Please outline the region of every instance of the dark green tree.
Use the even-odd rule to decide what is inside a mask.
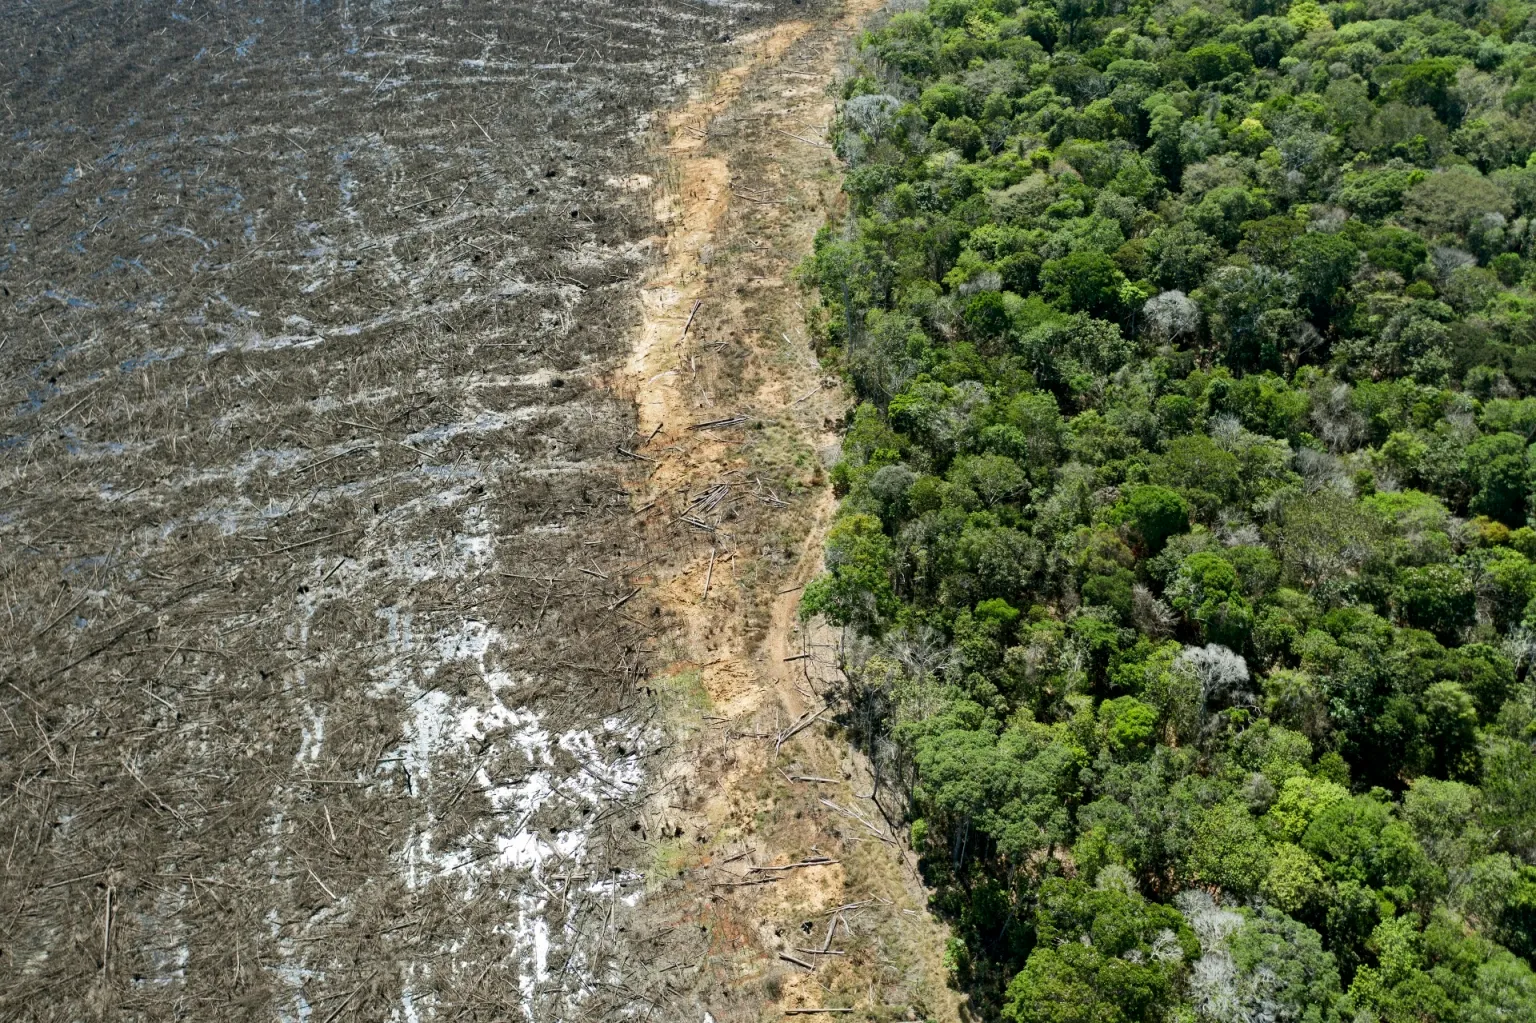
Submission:
[[[1094,889],[1082,882],[1050,878],[1042,885],[1035,917],[1037,945],[1024,968],[1009,985],[1001,1017],[1009,1023],[1150,1023],[1164,1018],[1174,1001],[1177,982],[1199,945],[1177,910],[1151,903],[1136,894],[1113,888]]]

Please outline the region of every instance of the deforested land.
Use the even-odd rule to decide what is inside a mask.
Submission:
[[[630,940],[657,834],[638,823],[669,733],[646,681],[676,653],[658,646],[671,615],[637,580],[672,551],[631,514],[644,473],[632,402],[611,387],[643,315],[638,287],[661,257],[669,165],[654,117],[708,84],[750,36],[785,16],[769,4],[583,3],[16,3],[0,18],[0,233],[0,1016],[19,1019],[599,1019],[657,1010],[670,961]],[[783,482],[759,472],[764,496]]]

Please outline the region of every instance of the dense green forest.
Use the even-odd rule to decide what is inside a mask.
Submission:
[[[803,273],[823,299],[815,321],[826,361],[844,372],[859,396],[833,480],[844,502],[802,610],[846,628],[850,726],[876,762],[886,802],[906,814],[936,908],[954,927],[947,962],[981,1018],[1021,1023],[1176,1021],[1455,1023],[1536,1021],[1536,687],[1528,675],[1536,644],[1536,130],[1536,6],[1519,0],[1294,0],[937,0],[884,18],[863,40],[834,136],[847,168],[848,213],[826,226]]]

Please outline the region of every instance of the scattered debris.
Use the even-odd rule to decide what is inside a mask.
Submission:
[[[813,713],[808,712],[799,719],[788,728],[780,732],[776,738],[774,750],[776,754],[786,741],[817,720],[831,708],[826,705]]]
[[[853,1008],[829,1007],[806,1007],[804,1008],[788,1008],[783,1010],[785,1015],[832,1013],[845,1013],[857,1011]]]

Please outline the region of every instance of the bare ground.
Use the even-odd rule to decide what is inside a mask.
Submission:
[[[617,386],[637,402],[638,454],[650,468],[632,498],[659,559],[643,583],[672,617],[656,648],[667,661],[654,685],[678,745],[637,823],[654,851],[641,923],[676,975],[667,988],[669,1016],[722,1021],[776,1018],[789,1009],[838,1008],[867,1019],[956,1019],[960,1010],[939,960],[945,934],[925,911],[925,897],[902,839],[871,800],[868,768],[831,723],[837,636],[804,628],[796,616],[800,591],[821,564],[821,543],[836,505],[825,478],[848,402],[836,380],[823,378],[806,340],[804,298],[791,276],[838,194],[837,168],[826,142],[834,82],[869,0],[854,0],[835,19],[784,22],[744,40],[742,60],[668,118],[666,152],[671,168],[659,207],[666,230],[662,262],[647,286],[638,340]]]
[[[22,1019],[758,1019],[795,1007],[850,1007],[871,1018],[955,1017],[937,957],[943,942],[897,837],[869,800],[867,771],[819,711],[832,679],[835,638],[804,633],[793,614],[834,506],[824,479],[846,398],[817,372],[792,271],[837,193],[837,169],[825,145],[830,83],[867,3],[712,7],[680,2],[490,5],[450,4],[86,3],[17,6],[0,25],[5,172],[0,194],[0,744],[0,1017]]]
[[[727,37],[777,18],[772,6],[683,4],[100,2],[9,5],[0,27],[4,140],[0,155],[0,997],[0,1017],[22,1019],[576,1019],[654,1005],[654,954],[625,931],[650,853],[633,826],[666,741],[656,704],[635,697],[656,659],[659,608],[629,581],[658,555],[632,517],[623,475],[646,466],[616,453],[634,437],[633,409],[600,385],[628,350],[657,230],[647,183],[665,175],[647,143],[650,114],[730,54]]]

